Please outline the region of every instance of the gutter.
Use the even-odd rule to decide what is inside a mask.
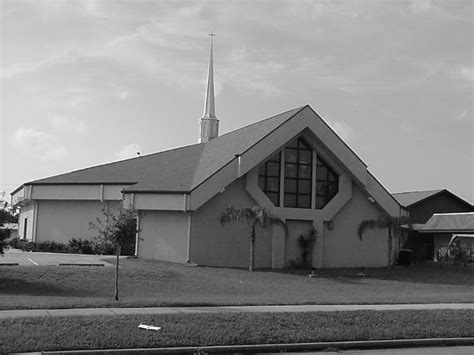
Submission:
[[[301,343],[260,344],[246,345],[199,346],[187,347],[144,348],[126,349],[81,350],[63,351],[45,351],[37,354],[51,355],[62,354],[150,354],[184,354],[213,353],[222,354],[251,353],[269,352],[278,353],[282,352],[309,351],[321,351],[329,348],[333,351],[357,349],[397,349],[423,347],[469,346],[474,346],[474,337],[467,337],[465,338],[441,338],[407,339],[382,340],[364,341],[319,342]]]

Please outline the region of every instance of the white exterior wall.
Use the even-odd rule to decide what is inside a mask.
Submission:
[[[19,225],[18,234],[20,239],[26,239],[32,242],[34,235],[34,224],[35,206],[32,202],[30,204],[23,206],[20,212],[18,221]],[[26,232],[25,236],[25,219],[27,220]]]
[[[237,180],[227,187],[224,192],[215,196],[192,214],[190,254],[190,260],[201,265],[228,267],[237,267],[248,268],[250,251],[249,237],[250,229],[246,223],[232,222],[221,227],[219,219],[220,213],[230,206],[241,207],[248,207],[253,206],[255,202],[245,189],[245,177]],[[263,231],[257,227],[255,257],[255,266],[259,268],[268,268],[272,266],[272,243],[271,230]]]
[[[122,200],[122,196],[121,191],[130,185],[89,184],[91,185],[61,185],[38,185],[28,186],[31,190],[31,199],[36,200],[95,200],[99,201],[110,200]]]
[[[102,218],[102,210],[104,203],[97,201],[82,201],[78,200],[74,201],[68,200],[42,200],[37,203],[38,210],[37,215],[36,242],[51,241],[66,243],[73,238],[78,238],[87,239],[97,235],[97,231],[89,229],[89,222],[95,222],[97,217]],[[108,202],[109,208],[112,212],[118,213],[120,206],[120,201],[113,201]]]
[[[382,214],[382,211],[369,201],[367,195],[357,186],[353,185],[352,194],[352,198],[333,219],[333,230],[328,230],[326,226],[324,229],[324,244],[322,265],[327,268],[340,267],[378,267],[387,266],[387,231],[382,229],[367,231],[363,235],[363,240],[361,241],[356,233],[359,225],[363,220],[376,219]]]
[[[164,211],[140,211],[139,239],[138,242],[138,257],[148,259],[157,259],[166,261],[179,262],[183,263],[187,261],[188,237],[188,214],[184,212]]]
[[[302,261],[302,251],[298,244],[298,238],[300,234],[306,235],[308,231],[313,225],[313,221],[295,220],[287,220],[286,222],[288,229],[288,236],[286,240],[285,247],[285,258],[284,267],[291,267],[295,265],[291,265],[300,260]],[[311,250],[308,254],[308,262],[311,262]]]
[[[132,193],[126,193],[126,204],[130,205],[139,210],[161,210],[184,211],[185,209],[185,194],[168,194]]]

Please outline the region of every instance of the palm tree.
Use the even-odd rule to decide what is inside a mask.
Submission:
[[[238,221],[247,223],[250,227],[249,241],[250,243],[250,254],[249,271],[253,271],[255,266],[255,250],[256,228],[257,226],[265,229],[273,225],[278,225],[282,226],[287,234],[287,228],[285,223],[279,218],[271,213],[263,206],[257,206],[238,208],[231,206],[222,212],[220,216],[220,221],[221,225],[231,222]]]
[[[392,256],[392,242],[394,234],[398,241],[402,231],[402,225],[406,224],[411,225],[409,218],[404,216],[398,217],[394,217],[382,215],[378,219],[372,220],[365,220],[360,223],[358,227],[357,233],[360,240],[363,240],[363,234],[366,230],[381,229],[387,229],[388,259],[388,268],[391,269],[393,265]]]

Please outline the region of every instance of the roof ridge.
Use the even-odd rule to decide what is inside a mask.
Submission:
[[[234,133],[254,125],[256,125],[279,116],[286,114],[292,111],[296,111],[295,114],[297,113],[304,108],[308,106],[307,104],[302,106],[292,109],[286,111],[258,121],[239,128],[235,130],[227,132],[222,135],[217,137],[216,139],[223,137],[229,134]],[[293,115],[289,117],[287,118],[290,119]]]
[[[437,192],[439,192],[447,189],[433,189],[431,190],[415,190],[411,191],[397,192],[393,192],[392,195],[399,194],[417,193]]]

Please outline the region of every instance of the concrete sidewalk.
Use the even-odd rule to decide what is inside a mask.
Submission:
[[[65,309],[43,309],[21,310],[8,310],[0,311],[0,319],[6,319],[28,317],[45,317],[68,316],[110,315],[157,314],[209,313],[213,313],[266,312],[323,312],[346,311],[369,310],[379,311],[384,310],[457,310],[461,309],[466,310],[474,310],[474,303],[442,303],[438,304],[393,304],[359,305],[297,305],[241,306],[187,307],[160,307],[138,308],[87,308]]]

